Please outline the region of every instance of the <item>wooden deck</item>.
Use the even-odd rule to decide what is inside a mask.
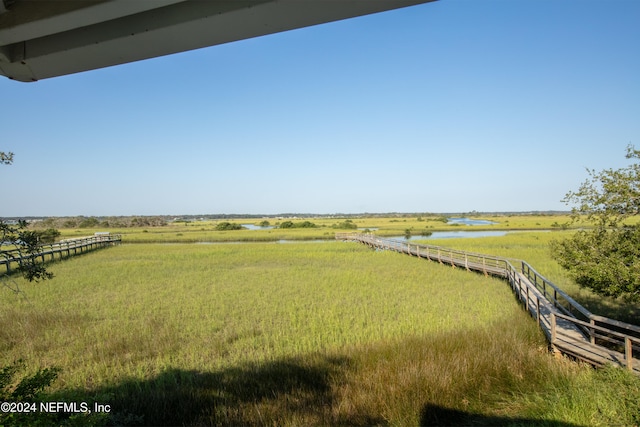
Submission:
[[[121,236],[117,234],[115,235],[108,234],[104,235],[96,235],[87,237],[68,239],[49,245],[43,245],[38,253],[31,256],[43,262],[56,260],[56,256],[60,259],[93,250],[99,248],[115,245],[121,243]],[[4,266],[4,274],[12,274],[20,266],[24,256],[19,249],[0,251],[0,266]]]
[[[546,336],[553,351],[562,353],[596,366],[611,364],[625,368],[640,375],[640,327],[593,314],[583,307],[525,262],[429,245],[419,245],[404,241],[381,238],[371,234],[347,233],[337,233],[335,239],[363,243],[373,248],[399,252],[451,266],[503,278],[509,283],[516,297],[535,320]]]

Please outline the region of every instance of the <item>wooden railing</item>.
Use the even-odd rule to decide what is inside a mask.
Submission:
[[[116,234],[114,235],[108,234],[106,235],[96,235],[87,237],[68,239],[49,245],[43,245],[38,253],[28,256],[42,262],[55,260],[57,255],[59,259],[98,248],[119,244],[121,241],[121,235]],[[0,270],[9,275],[16,270],[27,256],[20,249],[0,250]]]
[[[636,355],[640,355],[640,327],[591,313],[541,274],[525,261],[463,251],[431,245],[416,244],[405,241],[381,238],[371,234],[349,233],[336,233],[336,240],[356,241],[378,249],[395,251],[441,263],[506,279],[525,308],[536,320],[554,349],[596,365],[611,363],[623,366],[640,375],[640,361]]]

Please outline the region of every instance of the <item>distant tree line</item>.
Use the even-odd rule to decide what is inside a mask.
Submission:
[[[163,217],[157,216],[142,216],[120,217],[92,217],[78,216],[76,217],[57,217],[47,218],[41,221],[35,221],[31,223],[32,227],[40,229],[52,228],[56,229],[63,228],[118,228],[141,227],[155,227],[167,225],[167,221]]]

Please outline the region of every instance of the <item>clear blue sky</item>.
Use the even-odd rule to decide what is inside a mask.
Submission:
[[[140,62],[26,84],[0,78],[1,124],[0,150],[16,153],[13,166],[0,166],[0,216],[130,215],[300,212],[305,213],[519,211],[568,209],[560,200],[587,177],[585,168],[617,168],[629,164],[623,155],[629,142],[640,148],[640,0],[443,0],[433,3],[228,44]]]

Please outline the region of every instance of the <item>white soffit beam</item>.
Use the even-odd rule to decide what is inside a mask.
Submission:
[[[186,0],[95,0],[73,1],[51,0],[47,1],[17,0],[4,13],[0,13],[0,73],[15,80],[32,81],[145,59],[229,42],[428,2],[433,0]],[[19,15],[21,2],[43,5],[36,13]],[[63,3],[55,9],[44,9],[52,3]]]

